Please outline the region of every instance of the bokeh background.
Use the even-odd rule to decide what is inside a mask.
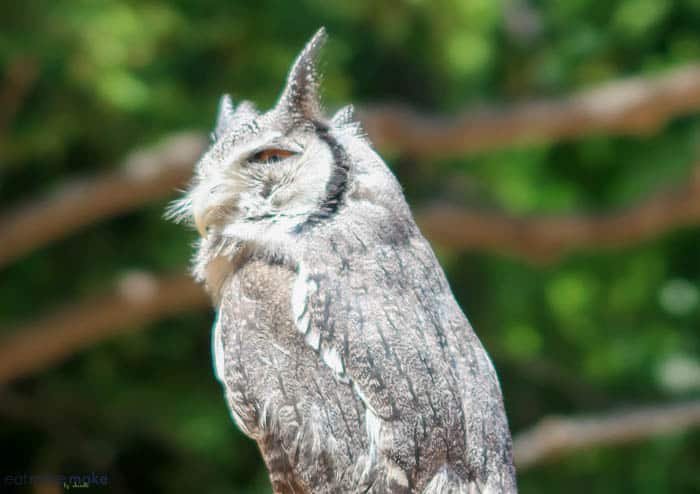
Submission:
[[[265,108],[274,103],[292,58],[321,24],[331,33],[323,57],[325,103],[330,111],[352,101],[376,145],[397,175],[427,237],[434,244],[456,296],[489,351],[500,374],[520,468],[521,493],[700,492],[700,336],[700,147],[700,0],[524,0],[302,1],[29,0],[0,6],[0,474],[98,472],[109,475],[108,491],[122,493],[271,492],[256,446],[233,426],[211,369],[209,331],[214,316],[200,290],[185,275],[195,233],[162,219],[165,206],[183,185],[213,123],[218,96],[225,91]],[[50,493],[65,490],[58,485],[8,486],[0,491]]]

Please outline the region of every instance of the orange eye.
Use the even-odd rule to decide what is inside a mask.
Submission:
[[[273,148],[260,151],[256,153],[251,157],[249,161],[253,162],[266,163],[276,163],[281,161],[295,154],[294,152],[283,149]]]

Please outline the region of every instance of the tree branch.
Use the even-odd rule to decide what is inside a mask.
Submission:
[[[185,275],[158,278],[145,273],[133,272],[121,276],[111,293],[100,296],[92,297],[9,332],[0,343],[0,384],[43,370],[64,360],[79,351],[134,327],[144,328],[146,323],[187,311],[203,308],[209,305],[209,299],[201,288]],[[626,443],[683,430],[700,425],[700,399],[686,403],[650,407],[606,414],[547,418],[514,438],[514,453],[517,466],[521,471],[570,453],[592,448]]]
[[[0,87],[0,161],[3,157],[7,135],[7,131],[15,116],[21,108],[31,88],[38,77],[39,73],[37,64],[34,59],[26,57],[18,57],[7,64],[3,83]]]
[[[89,298],[12,331],[1,331],[7,335],[0,343],[0,384],[43,370],[64,360],[79,351],[134,327],[143,329],[146,323],[187,311],[207,307],[210,301],[204,291],[186,275],[157,278],[147,273],[133,272],[121,276],[110,293]],[[657,406],[607,414],[564,418],[557,417],[545,418],[532,428],[517,435],[514,439],[514,453],[517,466],[521,471],[538,464],[553,460],[564,454],[596,447],[626,443],[686,429],[700,425],[700,399],[682,404]]]
[[[455,248],[494,251],[516,256],[537,264],[551,263],[574,251],[588,249],[620,248],[646,241],[676,229],[700,224],[700,163],[689,180],[682,186],[663,191],[640,203],[624,209],[600,215],[586,215],[578,214],[543,217],[516,217],[494,212],[481,212],[446,206],[439,206],[416,211],[416,219],[426,236],[436,243]]]
[[[90,178],[67,182],[57,191],[39,199],[31,201],[0,217],[0,266],[7,264],[23,254],[65,236],[86,225],[139,207],[173,193],[175,189],[186,183],[192,173],[193,166],[204,148],[205,138],[198,134],[186,133],[172,136],[155,146],[131,153],[120,167],[111,172]]]
[[[25,375],[42,370],[62,361],[80,350],[91,346],[129,328],[142,326],[146,323],[191,310],[209,306],[209,299],[202,288],[194,283],[189,276],[183,275],[160,278],[141,272],[132,272],[124,275],[118,279],[112,292],[99,296],[91,297],[13,330],[0,331],[5,336],[0,343],[0,383],[7,382]]]
[[[596,133],[605,133],[629,135],[647,135],[659,129],[675,116],[688,114],[700,109],[700,65],[692,65],[679,68],[653,78],[637,77],[611,82],[576,95],[558,99],[523,103],[509,108],[486,108],[479,110],[470,109],[453,117],[425,116],[403,105],[378,105],[359,112],[368,134],[378,147],[392,149],[413,157],[432,158],[465,155],[528,141],[558,140]]]
[[[6,66],[5,75],[5,79],[0,89],[0,135],[2,135],[21,106],[29,90],[38,77],[39,73],[37,64],[34,59],[26,57],[17,57]]]
[[[546,418],[530,429],[514,437],[514,453],[516,465],[521,472],[535,465],[556,459],[565,454],[597,447],[615,445],[644,440],[652,437],[680,431],[700,425],[700,399],[684,403],[649,407],[625,411],[619,411],[608,414],[567,417],[556,417]]]
[[[559,101],[527,104],[508,111],[491,111],[449,121],[437,118],[406,115],[386,107],[379,107],[363,112],[367,128],[372,138],[384,147],[396,147],[407,153],[435,156],[447,153],[466,153],[506,144],[528,137],[560,138],[596,131],[621,132],[645,132],[653,130],[674,115],[690,112],[700,107],[700,65],[676,70],[654,80],[634,79],[610,84],[581,95]],[[107,174],[68,183],[56,193],[20,206],[0,218],[0,266],[7,264],[24,253],[49,243],[89,224],[167,196],[189,179],[194,163],[204,149],[205,138],[196,133],[172,136],[156,146],[132,153],[121,167]],[[671,197],[641,205],[638,211],[631,210],[597,218],[580,216],[539,220],[447,208],[430,209],[417,214],[428,235],[447,245],[466,248],[486,248],[523,256],[536,262],[546,261],[579,247],[611,246],[627,245],[677,227],[698,223],[698,201],[686,195],[676,200]],[[697,196],[697,188],[687,189]]]

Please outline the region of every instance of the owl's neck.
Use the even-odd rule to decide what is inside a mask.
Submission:
[[[273,248],[268,244],[261,243],[254,240],[235,238],[218,234],[212,234],[208,238],[200,240],[197,251],[192,263],[192,273],[198,282],[203,283],[215,306],[218,306],[226,281],[232,277],[244,264],[254,259],[262,259],[270,263],[287,265],[292,269],[296,269],[298,252],[293,249],[287,250],[278,245]],[[295,245],[288,242],[287,245]]]

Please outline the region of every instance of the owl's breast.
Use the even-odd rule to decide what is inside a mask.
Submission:
[[[364,408],[356,399],[350,386],[338,382],[332,372],[306,342],[294,322],[292,297],[296,274],[290,267],[255,260],[244,265],[225,284],[217,322],[213,334],[213,356],[216,372],[224,385],[231,409],[244,432],[256,438],[266,428],[275,427],[292,442],[300,427],[320,410],[343,410],[346,419],[338,419],[337,423],[354,431],[342,431],[342,437],[351,437],[364,428]]]
[[[293,355],[288,348],[283,336],[289,323],[289,295],[285,294],[284,285],[288,286],[294,274],[283,266],[271,266],[260,261],[251,261],[243,264],[222,284],[219,308],[212,332],[212,356],[215,376],[222,383],[233,419],[247,435],[258,438],[262,411],[280,383],[273,383],[279,372],[286,372],[291,367],[290,359]]]

